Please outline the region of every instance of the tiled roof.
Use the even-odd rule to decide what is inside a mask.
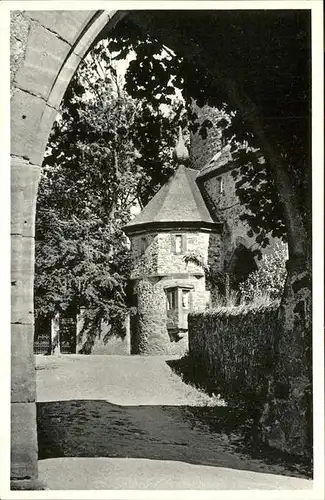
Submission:
[[[214,223],[206,206],[199,189],[195,181],[198,171],[188,168],[181,164],[174,174],[169,180],[156,194],[140,213],[130,222],[124,228],[127,232],[136,226],[141,226],[158,224],[176,222],[201,224],[212,224]]]

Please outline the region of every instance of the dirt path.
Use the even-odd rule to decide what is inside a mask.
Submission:
[[[37,356],[37,398],[38,402],[77,399],[107,400],[111,403],[123,406],[144,405],[210,405],[219,404],[217,400],[184,383],[171,369],[166,362],[172,357],[158,356],[105,356],[63,355],[59,357],[49,356]]]
[[[211,426],[211,420],[215,424],[227,416],[227,408],[217,396],[212,398],[185,383],[172,372],[165,357],[87,356],[70,356],[58,357],[37,357],[37,383],[39,454],[41,469],[47,478],[58,478],[57,474],[50,474],[63,460],[74,460],[72,467],[77,467],[76,457],[83,460],[104,457],[117,460],[136,468],[143,467],[143,460],[151,462],[156,461],[154,467],[169,467],[168,463],[183,463],[199,466],[208,466],[208,476],[216,467],[235,469],[237,478],[239,471],[293,475],[282,463],[269,464],[262,460],[250,457],[238,446],[239,437],[232,433],[226,433],[216,425]],[[284,481],[291,482],[288,488],[310,487],[310,481],[273,475],[267,481],[265,474],[260,474],[256,484],[264,477],[268,488]]]

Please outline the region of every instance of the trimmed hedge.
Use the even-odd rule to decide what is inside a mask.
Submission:
[[[274,364],[275,348],[275,340],[278,336],[281,328],[278,312],[280,305],[276,302],[268,305],[254,306],[222,307],[215,309],[211,309],[201,313],[191,313],[188,318],[189,332],[189,357],[200,380],[200,385],[204,385],[209,391],[218,392],[226,399],[232,396],[247,400],[263,403]]]

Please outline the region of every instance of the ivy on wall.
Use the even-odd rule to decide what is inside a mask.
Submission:
[[[278,301],[267,305],[254,306],[224,307],[209,310],[199,313],[193,313],[188,316],[189,332],[189,355],[200,372],[201,382],[210,390],[221,394],[225,399],[233,397],[259,402],[263,401],[267,393],[268,382],[271,376],[275,353],[275,343],[281,329],[278,318]]]

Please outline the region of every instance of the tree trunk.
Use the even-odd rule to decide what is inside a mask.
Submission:
[[[303,260],[289,260],[287,264],[288,272],[284,294],[279,313],[283,327],[274,342],[275,352],[275,369],[269,388],[268,401],[266,405],[260,422],[261,426],[262,439],[270,445],[287,452],[308,457],[312,457],[312,311],[311,288],[311,267]]]
[[[239,96],[236,87],[232,84],[231,95],[234,103],[248,123],[259,142],[263,153],[268,160],[277,185],[280,200],[282,204],[287,232],[289,252],[289,259],[287,263],[287,277],[283,297],[279,311],[280,321],[283,327],[274,340],[275,360],[274,373],[269,385],[268,400],[260,421],[260,425],[262,438],[267,444],[286,452],[309,457],[312,455],[312,287],[311,243],[307,240],[310,229],[304,221],[298,205],[294,186],[278,153],[266,137],[254,106],[246,96]]]

